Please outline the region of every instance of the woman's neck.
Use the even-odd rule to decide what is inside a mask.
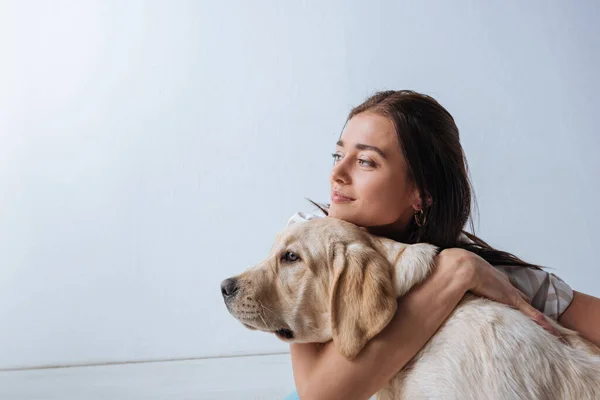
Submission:
[[[373,235],[385,237],[399,242],[406,242],[411,235],[412,231],[411,229],[411,225],[401,224],[397,222],[388,225],[384,225],[369,227],[367,227],[367,231]]]

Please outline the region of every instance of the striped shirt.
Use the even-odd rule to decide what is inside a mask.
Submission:
[[[494,267],[506,274],[513,285],[527,295],[532,300],[531,305],[556,321],[563,312],[564,312],[571,302],[573,298],[573,291],[571,287],[554,274],[546,271],[528,267],[510,266],[496,266]],[[288,221],[288,226],[297,222],[302,222],[313,219],[322,218],[322,216],[310,214],[302,212],[297,212]]]

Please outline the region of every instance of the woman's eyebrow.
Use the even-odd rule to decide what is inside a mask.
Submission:
[[[386,158],[387,158],[386,154],[383,151],[377,147],[369,145],[359,143],[355,145],[355,148],[361,150],[371,150],[377,152],[381,157]],[[343,141],[339,140],[337,143],[337,146],[344,147]]]

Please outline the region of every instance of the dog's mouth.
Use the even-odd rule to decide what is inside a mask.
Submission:
[[[279,329],[274,332],[277,337],[283,340],[291,340],[294,338],[294,334],[291,330],[284,328],[280,328],[282,329]]]
[[[226,302],[227,309],[244,327],[250,330],[258,330],[266,332],[274,333],[278,338],[284,341],[289,341],[295,338],[293,331],[287,328],[281,328],[273,330],[274,327],[264,326],[263,324],[259,324],[259,322],[256,315],[251,315],[250,318],[247,318],[249,313],[253,314],[257,314],[259,312],[253,310],[247,311],[243,310],[239,312],[237,308],[232,308],[229,303]],[[266,322],[261,318],[262,322]]]
[[[275,334],[278,338],[285,341],[289,341],[293,339],[294,339],[294,334],[292,330],[285,328],[281,328],[279,329],[271,332]],[[251,330],[258,330],[258,328],[257,328],[246,323],[242,322],[243,325],[247,328]]]

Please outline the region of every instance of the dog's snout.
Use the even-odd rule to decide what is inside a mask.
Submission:
[[[238,290],[237,280],[234,278],[229,278],[224,280],[221,284],[221,290],[222,294],[225,299],[229,298],[236,294]]]

